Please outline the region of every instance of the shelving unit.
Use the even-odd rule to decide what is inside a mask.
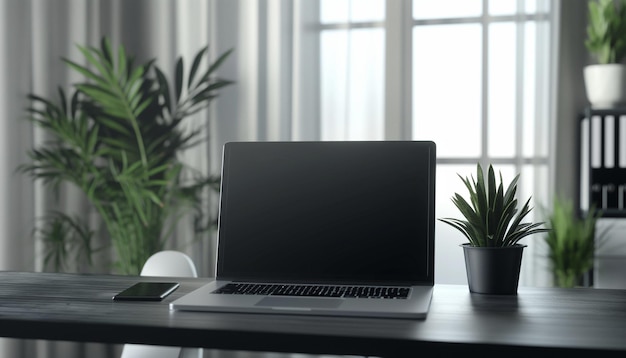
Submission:
[[[584,214],[593,204],[602,211],[604,217],[626,217],[626,108],[621,109],[602,110],[587,108],[580,123],[580,209]]]
[[[585,275],[583,285],[600,288],[624,288],[626,284],[623,273],[626,268],[626,247],[622,233],[626,227],[626,220],[620,220],[626,217],[626,108],[620,108],[608,110],[602,110],[587,108],[581,116],[579,141],[580,175],[580,215],[585,215],[591,204],[602,210],[602,217],[597,223],[596,230],[604,231],[608,230],[601,246],[596,249],[593,269]]]

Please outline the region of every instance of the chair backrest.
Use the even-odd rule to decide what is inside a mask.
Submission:
[[[164,250],[153,254],[145,263],[140,274],[142,276],[185,277],[197,277],[197,272],[194,264],[190,257],[183,252],[171,250]],[[162,346],[143,345],[133,344],[125,344],[121,354],[121,358],[142,358],[146,357],[155,358],[164,358],[197,357],[201,358],[204,350],[196,348],[186,348]]]
[[[194,264],[190,257],[183,252],[171,250],[165,250],[153,254],[145,263],[141,272],[141,276],[161,276],[184,277],[197,277],[197,272]]]

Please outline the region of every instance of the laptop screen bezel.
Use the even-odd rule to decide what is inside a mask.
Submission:
[[[274,145],[284,145],[286,150],[296,145],[316,145],[330,142],[228,142],[223,146],[222,171],[218,225],[216,271],[216,279],[232,281],[232,280],[253,282],[257,281],[268,282],[309,282],[309,279],[302,280],[292,277],[263,277],[240,275],[229,272],[227,265],[227,253],[224,245],[219,244],[224,237],[222,221],[227,213],[223,210],[224,203],[228,198],[228,191],[230,156],[230,151],[241,146]],[[428,156],[427,162],[428,178],[428,185],[429,189],[427,193],[428,201],[428,226],[426,234],[426,274],[415,280],[404,280],[379,282],[375,280],[362,280],[361,284],[410,285],[434,285],[434,262],[435,196],[436,144],[431,141],[386,141],[397,145],[416,146],[420,148],[420,152]],[[350,141],[350,145],[358,146],[381,145],[381,141]],[[332,283],[337,284],[356,283],[352,280],[348,281],[341,279],[326,279],[315,281],[321,283]],[[337,143],[349,143],[347,142],[333,142]]]

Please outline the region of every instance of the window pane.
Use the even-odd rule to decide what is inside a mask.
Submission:
[[[481,98],[482,80],[481,61],[482,55],[481,26],[477,24],[458,24],[454,25],[417,26],[413,30],[413,138],[433,140],[437,143],[438,157],[478,157],[481,153]]]
[[[522,169],[522,174],[520,178],[520,193],[518,193],[520,199],[525,200],[531,199],[530,205],[534,208],[528,215],[524,221],[545,221],[544,209],[550,209],[551,201],[549,197],[549,187],[547,184],[549,181],[549,175],[548,164],[544,165],[524,165]]]
[[[551,1],[547,0],[526,0],[525,3],[525,12],[528,14],[543,13],[547,13],[550,11],[550,7]]]
[[[511,15],[516,13],[517,4],[517,0],[499,0],[495,1],[491,0],[493,1],[489,1],[489,15]]]
[[[385,0],[352,0],[351,5],[351,19],[353,22],[376,21],[381,21],[385,19]]]
[[[549,35],[549,24],[545,21],[526,23],[524,27],[525,34],[524,55],[524,117],[523,152],[524,156],[547,156],[549,148],[550,119],[549,108],[549,79],[547,75],[548,71],[550,47]]]
[[[322,50],[321,73],[322,108],[321,131],[323,140],[379,140],[384,138],[384,29],[358,29],[356,30],[335,30],[322,32],[321,41]]]
[[[513,15],[517,13],[518,0],[490,0],[489,3],[489,14],[493,16],[504,15]],[[550,0],[526,0],[523,1],[524,13],[529,14],[535,14],[539,12],[545,12],[549,11],[550,4]]]
[[[515,129],[516,103],[516,32],[514,23],[494,23],[489,26],[489,77],[488,127],[489,133],[488,150],[489,156],[500,157],[512,157],[515,153],[515,144],[516,140]]]
[[[320,7],[320,19],[321,23],[344,23],[349,21],[349,16],[350,0],[321,0]]]
[[[533,14],[537,12],[537,4],[536,0],[526,0],[524,6],[525,4],[525,12],[528,14]],[[539,0],[543,3],[549,3],[549,1],[547,0]],[[542,5],[540,6],[545,7],[545,5]]]
[[[462,250],[459,245],[468,241],[461,232],[447,224],[437,220],[435,230],[436,234],[435,253],[435,277],[437,283],[456,284],[466,284],[464,260]],[[458,174],[464,177],[471,175],[475,175],[475,165],[448,165],[438,164],[436,170],[436,218],[452,217],[462,219],[462,216],[451,200],[455,192],[467,197],[467,190],[463,183],[457,175]]]
[[[428,19],[447,18],[470,17],[480,16],[482,13],[482,0],[449,0],[445,1],[439,0],[413,0],[413,15],[414,19]]]
[[[321,92],[322,138],[333,139],[345,136],[345,121],[347,114],[347,84],[348,79],[346,75],[348,71],[348,41],[349,31],[343,30],[335,30],[331,31],[322,31],[321,36]]]
[[[538,60],[536,57],[536,43],[535,39],[536,33],[536,27],[534,22],[526,23],[524,27],[525,34],[523,72],[524,70],[523,106],[523,152],[524,156],[533,156],[535,153],[535,149],[539,147],[539,143],[543,138],[536,136],[537,111],[536,92],[537,83],[536,78],[536,63]]]
[[[378,21],[382,21],[385,17],[385,0],[321,0],[320,7],[320,20],[322,24],[333,23],[357,22]]]

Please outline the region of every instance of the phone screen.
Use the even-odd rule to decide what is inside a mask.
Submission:
[[[161,300],[179,287],[179,283],[173,282],[139,282],[112,297],[115,300]]]

